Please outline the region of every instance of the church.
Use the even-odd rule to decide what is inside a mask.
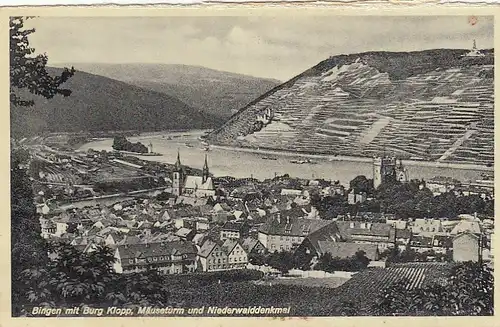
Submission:
[[[209,171],[207,157],[205,154],[205,160],[202,172],[202,176],[192,176],[188,175],[186,176],[180,160],[180,154],[178,154],[172,176],[172,193],[176,196],[203,197],[215,196],[215,190],[212,179],[209,175]]]

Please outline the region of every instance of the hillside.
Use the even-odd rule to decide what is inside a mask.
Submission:
[[[369,156],[386,152],[409,158],[447,162],[462,162],[486,164],[493,162],[494,114],[493,50],[483,51],[485,57],[462,57],[468,50],[438,49],[404,53],[375,52],[331,57],[253,101],[234,115],[224,124],[208,136],[209,141],[216,144],[244,147],[255,147],[312,153]]]
[[[279,81],[220,71],[197,66],[164,64],[114,64],[92,63],[75,63],[66,65],[73,65],[76,69],[118,80],[150,90],[160,92],[174,97],[184,102],[190,106],[223,118],[229,118],[236,110],[245,106],[252,100],[270,90],[282,82]]]
[[[27,108],[21,107],[11,107],[11,134],[17,135],[37,134],[41,132],[61,132],[127,130],[152,131],[174,129],[210,128],[216,125],[217,119],[208,114],[200,112],[177,99],[158,92],[147,90],[108,78],[78,71],[63,87],[72,90],[71,96],[67,97],[57,96],[49,100],[31,94],[22,90],[18,93],[27,98],[35,99],[35,106]],[[57,68],[47,68],[50,74],[58,74],[61,70]]]

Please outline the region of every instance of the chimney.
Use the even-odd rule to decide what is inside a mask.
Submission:
[[[280,212],[276,212],[278,213],[276,214],[278,223],[282,222],[281,221],[281,216]]]
[[[287,216],[287,224],[291,223],[290,222],[290,218],[291,217]]]

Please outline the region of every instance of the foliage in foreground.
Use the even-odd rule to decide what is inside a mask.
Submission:
[[[408,281],[403,280],[383,290],[379,296],[374,308],[377,315],[430,315],[453,316],[484,316],[493,315],[493,290],[494,286],[493,279],[493,270],[487,266],[471,262],[467,262],[454,267],[446,281],[438,282],[416,289],[407,290]]]

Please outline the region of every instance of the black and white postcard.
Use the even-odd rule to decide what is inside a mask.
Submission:
[[[212,9],[200,7],[163,9],[59,8],[2,10],[2,38],[9,43],[9,95],[4,132],[10,134],[10,180],[10,214],[1,233],[6,254],[4,303],[11,306],[2,310],[10,317],[41,318],[49,325],[63,317],[107,318],[196,317],[233,317],[286,319],[296,317],[393,317],[494,316],[495,191],[494,170],[495,9],[482,8],[424,11],[414,10],[384,11],[283,8]]]

